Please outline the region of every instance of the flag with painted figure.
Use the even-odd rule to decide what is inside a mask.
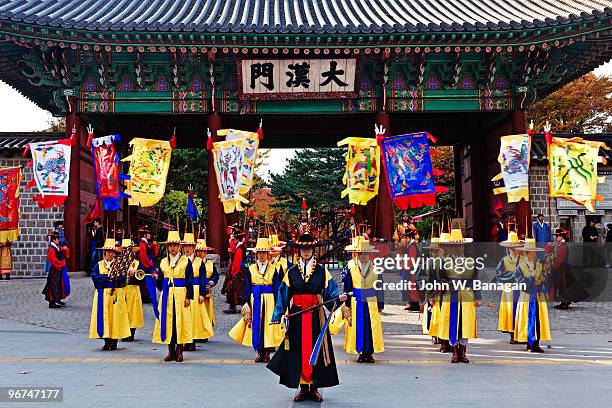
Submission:
[[[548,172],[549,194],[553,198],[563,198],[574,202],[585,207],[590,211],[595,211],[594,205],[596,201],[602,201],[602,197],[597,195],[597,184],[605,182],[605,176],[598,177],[597,168],[598,163],[605,163],[605,159],[599,155],[600,149],[609,149],[604,142],[585,140],[581,138],[567,138],[551,137],[548,146],[549,167]]]
[[[19,193],[19,188],[22,177],[21,167],[9,167],[5,168],[0,168],[0,246],[18,239],[19,227],[20,204]]]
[[[506,193],[508,202],[517,202],[522,199],[529,201],[529,182],[528,174],[530,161],[531,139],[529,134],[516,134],[501,137],[500,151],[498,156],[498,160],[502,171],[491,180],[494,182],[503,179],[503,186],[494,189],[494,194],[501,194]]]
[[[116,149],[115,142],[122,140],[118,134],[114,134],[96,138],[92,138],[87,142],[90,146],[93,162],[94,174],[96,182],[96,192],[98,197],[102,200],[104,210],[119,210],[121,207],[121,198],[126,197],[121,190],[119,181],[124,180],[130,177],[119,173],[118,165],[120,160],[119,154]]]
[[[260,139],[259,133],[232,129],[221,129],[216,134],[220,136],[225,136],[226,140],[213,143],[213,158],[220,198],[223,204],[225,213],[245,210],[243,205],[249,202],[246,197],[252,187],[256,157]]]
[[[131,205],[139,205],[143,207],[149,207],[154,205],[161,200],[164,195],[169,167],[173,148],[172,141],[168,141],[139,138],[134,138],[129,142],[132,149],[132,153],[121,161],[130,161],[129,178],[126,182],[126,194],[130,196],[128,203]]]
[[[338,146],[348,145],[348,150],[346,156],[346,168],[342,183],[347,187],[341,193],[342,199],[348,195],[350,204],[366,205],[368,201],[378,194],[379,182],[380,156],[380,151],[376,139],[370,138],[349,137],[338,142]]]
[[[39,192],[33,198],[37,203],[40,208],[50,208],[54,206],[62,206],[68,194],[69,187],[71,156],[71,145],[76,142],[76,137],[74,133],[71,138],[51,141],[29,143],[24,156],[29,149],[32,156],[32,160],[31,164],[33,172],[33,179],[27,184],[26,188],[31,188],[36,186]]]

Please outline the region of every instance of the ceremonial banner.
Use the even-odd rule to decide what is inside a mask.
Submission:
[[[259,141],[259,133],[230,129],[221,129],[216,134],[226,136],[226,141],[214,142],[213,147],[214,164],[220,195],[220,199],[224,206],[224,213],[244,210],[242,205],[250,202],[245,197],[252,186],[255,163]]]
[[[102,137],[91,139],[91,150],[94,167],[94,173],[96,181],[96,190],[98,197],[102,199],[104,210],[120,210],[120,201],[122,196],[119,181],[120,176],[118,172],[119,155],[116,150],[114,143],[120,140],[120,135],[110,135]]]
[[[597,194],[597,184],[605,182],[605,176],[600,178],[597,174],[597,163],[603,163],[604,159],[598,155],[600,148],[608,149],[604,142],[589,141],[581,138],[571,138],[571,139],[552,137],[548,147],[549,169],[548,179],[550,196],[554,198],[564,198],[583,206],[590,211],[594,211],[594,202],[603,200]]]
[[[434,186],[434,171],[431,160],[428,139],[432,137],[426,132],[415,133],[382,138],[380,142],[390,195],[396,205],[399,209],[418,208],[424,206],[433,206],[436,202],[435,194],[447,189]]]
[[[19,186],[21,182],[21,167],[11,167],[7,168],[0,168],[0,246],[14,241],[18,239],[19,227],[19,212],[20,207],[19,192]]]
[[[527,134],[520,134],[501,137],[501,144],[498,159],[502,171],[491,180],[494,181],[503,179],[503,187],[494,189],[494,194],[499,194],[506,193],[508,202],[517,202],[523,199],[529,202],[529,194],[528,173],[530,161],[531,137]]]
[[[134,138],[130,143],[133,149],[131,155],[121,161],[130,161],[129,177],[126,181],[127,188],[126,193],[130,196],[129,205],[139,205],[143,207],[153,206],[162,198],[165,191],[167,175],[170,164],[172,149],[171,142],[158,140],[139,138]]]
[[[346,170],[343,179],[343,183],[347,186],[340,195],[343,198],[348,195],[350,204],[366,205],[368,201],[378,194],[379,182],[380,154],[376,139],[368,138],[349,137],[337,143],[338,146],[348,145],[348,150],[346,156]]]
[[[28,183],[27,188],[32,188],[35,184],[39,191],[33,198],[41,208],[49,208],[54,206],[61,206],[64,202],[68,194],[71,156],[71,143],[73,138],[51,141],[32,143],[28,144],[26,151],[31,150],[32,158],[33,180]]]

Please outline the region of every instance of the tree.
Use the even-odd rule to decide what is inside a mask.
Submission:
[[[340,198],[341,192],[344,188],[342,181],[345,169],[345,158],[346,150],[338,148],[323,148],[319,149],[301,149],[289,160],[283,174],[271,174],[270,188],[277,202],[272,206],[291,214],[298,214],[301,209],[302,198],[306,198],[308,206],[317,208],[326,207],[337,208],[347,205]]]
[[[187,207],[188,195],[185,191],[168,190],[161,201],[162,209],[160,216],[160,221],[168,220],[170,224],[174,225],[179,219],[181,230],[183,230],[186,222],[190,222],[191,218],[187,214]],[[201,219],[204,212],[203,200],[198,197],[194,197],[194,200]],[[158,211],[159,204],[155,205],[156,211]]]
[[[66,123],[66,119],[65,117],[61,117],[59,118],[52,118],[47,122],[49,126],[48,127],[47,129],[43,130],[43,132],[63,132],[65,131]]]
[[[251,199],[251,207],[256,215],[260,218],[264,219],[267,221],[271,220],[275,212],[273,205],[275,202],[274,196],[272,196],[271,189],[267,187],[262,187],[252,191]]]
[[[253,178],[253,185],[252,190],[254,191],[258,189],[266,187],[267,185],[266,181],[262,178],[263,174],[260,166],[268,160],[270,149],[258,149],[255,164],[255,170]]]
[[[167,191],[175,190],[187,193],[189,186],[193,187],[194,196],[202,200],[202,202],[206,202],[207,198],[208,184],[208,153],[205,149],[199,148],[191,148],[187,149],[178,149],[173,151],[167,180]]]
[[[592,72],[570,83],[531,106],[527,116],[535,122],[535,129],[542,129],[546,121],[551,122],[554,133],[577,133],[608,132],[612,131],[612,79],[606,76],[596,77]]]

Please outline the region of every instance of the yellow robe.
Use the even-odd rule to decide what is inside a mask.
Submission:
[[[131,336],[127,307],[125,300],[125,296],[123,292],[123,288],[114,288],[116,289],[106,288],[103,291],[103,305],[104,309],[103,314],[104,332],[101,338],[98,334],[97,329],[98,299],[99,291],[96,289],[93,296],[92,313],[91,314],[89,338],[96,339],[102,338],[109,339],[121,339]],[[98,262],[99,273],[106,276],[111,271],[106,268],[104,260]],[[111,291],[113,291],[113,295],[111,297]]]
[[[123,289],[127,306],[127,309],[130,328],[139,328],[144,326],[144,318],[140,288],[138,282],[133,284],[129,284]],[[135,272],[138,268],[139,260],[134,260],[129,269]]]
[[[430,305],[426,303],[422,314],[422,333],[434,337],[438,337],[438,327],[440,319],[441,304],[440,299],[440,295],[428,295],[432,301]],[[428,270],[427,279],[431,279],[430,276],[434,275],[437,281],[439,278],[439,272],[437,269],[429,268]]]
[[[528,324],[529,302],[531,298],[529,291],[521,291],[517,305],[515,325],[514,336],[514,340],[521,342],[528,342]],[[539,332],[536,326],[535,336],[535,340],[551,340],[551,336],[548,313],[546,295],[539,290],[536,295],[537,301],[537,308],[539,324]],[[535,267],[529,266],[525,257],[521,257],[518,267],[524,277],[533,277],[542,275],[542,264],[536,260]]]
[[[477,338],[477,328],[475,300],[474,292],[472,288],[466,287],[467,288],[457,290],[458,302],[458,314],[457,329],[461,325],[461,333],[457,333],[457,340],[462,339],[470,339]],[[438,328],[437,337],[444,340],[450,340],[451,304],[451,292],[454,288],[453,281],[449,281],[451,291],[444,291],[441,297],[441,306],[439,320],[437,327]],[[469,280],[473,279],[474,275],[473,271],[466,270],[461,274],[449,269],[445,269],[446,274],[450,280],[454,279]]]
[[[216,323],[215,317],[213,297],[212,294],[212,288],[217,284],[211,281],[212,286],[210,286],[211,293],[205,296],[204,304],[206,308],[212,327],[214,327]],[[213,266],[214,268],[214,263],[210,260],[206,260],[205,264],[206,270],[206,275],[209,280],[212,276],[214,271]],[[215,330],[211,329],[209,338],[214,336],[214,331]]]
[[[183,306],[187,295],[187,288],[172,286],[168,288],[168,297],[166,315],[166,336],[165,340],[161,341],[161,319],[156,319],[152,340],[154,343],[169,344],[172,337],[173,329],[173,305],[176,316],[177,344],[191,343],[193,341],[192,334],[192,327],[191,308]],[[160,267],[165,279],[184,279],[186,271],[189,261],[187,257],[181,255],[175,266],[171,268],[169,258],[165,257],[161,262]],[[162,304],[163,296],[160,296],[158,306],[160,314],[160,318],[163,311]]]
[[[277,348],[284,339],[284,325],[277,324],[271,325],[272,317],[275,306],[275,293],[263,293],[261,296],[261,319],[263,330],[263,348]],[[251,286],[262,285],[272,285],[274,277],[278,272],[277,268],[275,264],[268,263],[264,274],[260,274],[257,262],[249,267],[251,282]],[[241,318],[232,329],[228,333],[230,337],[243,346],[252,347],[252,325]],[[254,297],[252,293],[249,301],[249,305],[253,315],[253,309]]]
[[[378,301],[375,293],[374,296],[367,296],[367,306],[369,313],[372,340],[375,353],[380,353],[384,351],[384,344],[382,330],[381,318],[378,309]],[[379,277],[373,270],[373,265],[371,264],[370,269],[364,279],[357,262],[353,259],[348,262],[349,272],[351,276],[352,286],[351,290],[360,289],[373,289],[375,284]],[[346,328],[345,341],[345,351],[350,354],[357,354],[356,345],[357,337],[356,333],[357,319],[357,301],[355,296],[351,296],[351,324]]]
[[[192,322],[192,335],[193,339],[206,339],[211,337],[214,335],[212,322],[209,316],[207,307],[205,302],[199,304],[199,285],[195,285],[195,279],[200,277],[200,270],[202,263],[202,259],[195,256],[192,262],[194,278],[194,301],[192,301],[190,305]]]
[[[514,296],[513,297],[514,291],[510,290],[504,290],[502,292],[499,309],[498,324],[498,330],[502,332],[506,332],[510,333],[514,331],[514,306],[513,302]],[[514,272],[517,266],[516,261],[514,261],[509,256],[505,256],[502,261],[502,266],[505,272]]]

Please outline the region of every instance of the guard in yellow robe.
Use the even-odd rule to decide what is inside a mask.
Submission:
[[[538,249],[535,239],[526,239],[524,246],[518,249],[523,255],[519,261],[514,278],[517,283],[526,285],[526,289],[521,291],[517,304],[515,322],[514,339],[519,342],[527,342],[526,351],[542,353],[543,349],[539,345],[540,340],[551,340],[551,337],[546,297],[544,290],[546,279],[543,272],[543,266],[538,257],[538,252],[544,251],[543,247]]]
[[[205,274],[204,266],[201,258],[195,256],[195,249],[196,245],[194,233],[185,233],[181,245],[183,254],[191,261],[192,265],[194,278],[193,279],[194,290],[198,295],[198,300],[191,303],[190,307],[192,323],[192,334],[193,342],[185,344],[184,351],[196,351],[195,341],[206,339],[212,336],[213,332],[212,322],[208,314],[208,310],[204,303],[206,291]]]
[[[134,276],[134,275],[138,269],[139,261],[136,256],[129,268],[129,272],[133,276],[128,279],[128,283],[123,290],[125,297],[127,306],[128,316],[130,327],[131,335],[123,340],[130,342],[134,340],[136,329],[144,326],[144,316],[139,281]],[[132,251],[138,248],[133,246],[131,239],[122,239],[122,251]]]
[[[270,353],[284,340],[284,333],[279,325],[271,325],[275,304],[276,294],[281,281],[276,266],[269,261],[269,254],[271,247],[268,238],[258,238],[255,247],[249,249],[255,252],[257,261],[249,267],[245,284],[245,293],[244,298],[248,300],[242,308],[242,319],[229,331],[229,336],[240,344],[252,347],[257,352],[256,363],[270,362]]]
[[[183,345],[192,342],[192,322],[190,305],[194,295],[193,282],[193,269],[191,261],[179,252],[181,240],[178,231],[169,231],[166,246],[168,254],[160,263],[160,273],[157,280],[158,289],[162,291],[158,304],[160,316],[155,323],[152,342],[168,345],[168,354],[163,361],[183,361]]]
[[[373,261],[373,254],[378,252],[364,236],[355,236],[350,245],[344,249],[348,252],[352,252],[353,258],[349,261],[347,266],[348,270],[343,280],[343,289],[345,293],[351,293],[346,301],[346,306],[350,307],[350,317],[345,336],[345,352],[352,354],[359,354],[357,363],[374,363],[373,353],[380,353],[384,351],[384,345],[380,313],[385,305],[378,301],[375,283],[381,278],[374,272]]]
[[[441,274],[442,282],[449,284],[449,289],[442,292],[441,301],[440,320],[438,326],[438,337],[449,342],[453,352],[451,362],[456,363],[460,362],[469,363],[466,353],[468,340],[477,337],[476,308],[482,305],[480,290],[473,290],[473,281],[478,280],[478,269],[469,269],[465,265],[452,267],[445,262]],[[445,257],[449,257],[455,260],[464,258],[464,246],[474,241],[470,238],[464,238],[461,229],[452,229],[450,235],[440,237],[440,244],[443,248]]]
[[[519,240],[516,232],[510,231],[507,239],[499,244],[507,249],[507,255],[501,259],[496,269],[496,281],[500,283],[515,283],[514,277],[519,259],[519,253],[516,248],[523,246],[523,242]],[[510,334],[510,344],[517,343],[514,339],[514,332],[516,309],[520,292],[519,290],[515,290],[507,289],[502,292],[499,309],[498,324],[498,330],[502,332]]]
[[[104,251],[103,259],[94,265],[91,276],[96,289],[93,298],[89,337],[93,339],[104,339],[105,343],[101,350],[109,351],[116,350],[118,340],[130,336],[130,329],[127,308],[123,291],[126,279],[124,274],[111,279],[109,275],[113,267],[117,250],[114,239],[106,239],[102,248],[97,248]]]
[[[212,260],[207,259],[207,253],[214,250],[214,248],[208,247],[205,239],[198,239],[195,250],[196,252],[196,256],[202,260],[202,271],[200,275],[200,286],[204,285],[205,291],[203,303],[207,311],[213,329],[215,325],[215,320],[214,303],[212,294],[212,290],[217,284],[219,280],[219,274]],[[209,338],[214,337],[214,330],[210,329],[210,335],[202,340],[202,342],[207,342]],[[205,272],[205,278],[201,278],[203,277]]]
[[[422,333],[431,336],[433,344],[441,344],[440,348],[440,352],[450,352],[451,348],[446,340],[440,340],[438,337],[438,328],[439,324],[441,307],[440,290],[426,290],[426,301],[423,306],[422,323]],[[433,284],[440,281],[440,272],[442,264],[442,249],[439,244],[440,237],[431,237],[429,246],[421,249],[429,249],[428,263],[424,267],[420,268],[416,271],[416,278],[419,288],[426,283]]]
[[[284,275],[292,265],[286,257],[282,256],[282,251],[286,246],[286,242],[280,241],[278,235],[272,234],[269,238],[270,243],[272,247],[270,254],[271,258],[271,262],[277,265],[278,271],[282,282]]]

